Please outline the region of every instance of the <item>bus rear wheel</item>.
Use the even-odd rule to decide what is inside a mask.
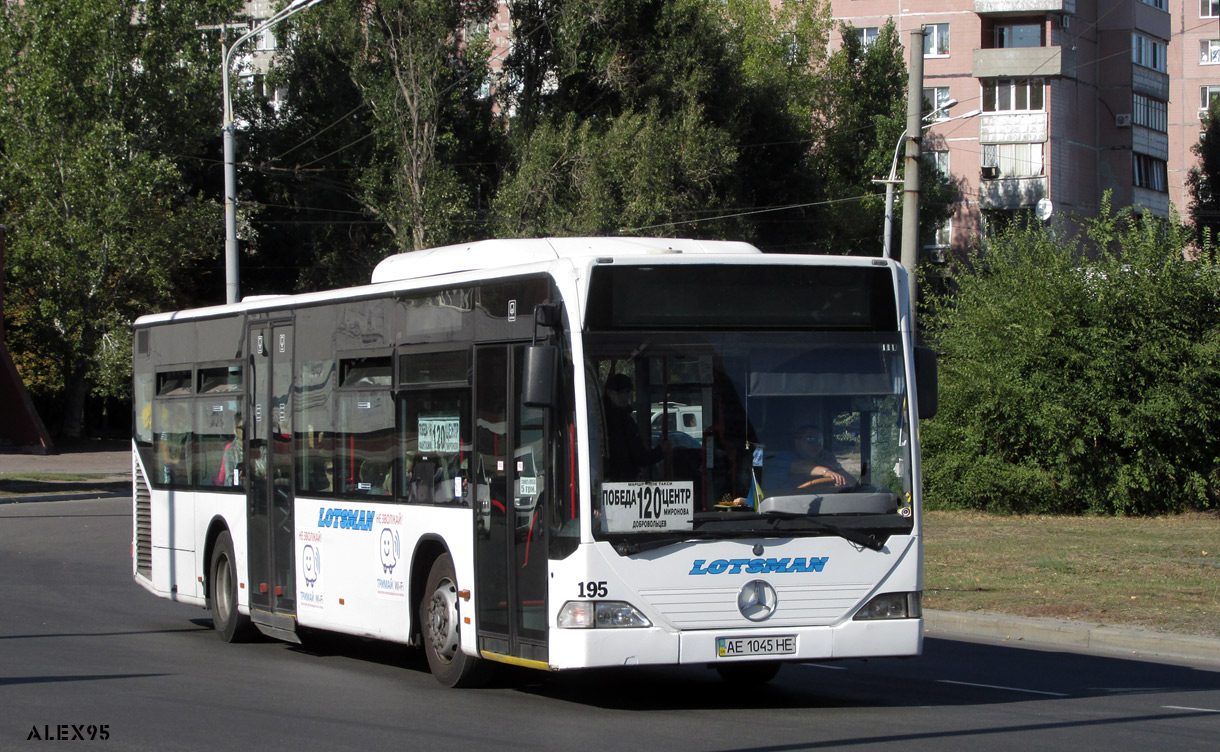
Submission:
[[[467,655],[460,649],[460,619],[458,603],[458,590],[451,556],[446,553],[437,558],[431,568],[419,607],[419,617],[424,649],[431,672],[442,685],[449,687],[467,687],[485,684],[491,669],[484,660]]]
[[[213,616],[213,625],[221,639],[226,642],[239,642],[250,638],[252,627],[249,617],[240,613],[238,605],[236,567],[231,534],[226,530],[219,535],[214,545],[209,568],[209,579],[211,608]]]

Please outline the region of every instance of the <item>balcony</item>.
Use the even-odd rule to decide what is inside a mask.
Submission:
[[[1047,112],[1016,113],[1000,112],[998,113],[984,113],[979,119],[980,143],[1030,143],[1047,142],[1049,133]]]
[[[1031,209],[1042,198],[1047,196],[1047,177],[1042,176],[1016,178],[984,179],[979,185],[979,202],[981,208],[1004,210]]]
[[[977,78],[1060,77],[1075,77],[1075,52],[1059,46],[1049,47],[1029,47],[974,49],[972,59],[972,75]]]
[[[974,0],[974,12],[980,14],[1028,14],[1044,12],[1052,12],[1068,14],[1075,14],[1076,0]]]

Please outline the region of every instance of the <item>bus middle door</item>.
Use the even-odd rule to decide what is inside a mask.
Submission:
[[[476,606],[480,652],[491,659],[543,668],[547,668],[546,579],[548,570],[545,514],[548,444],[545,410],[522,405],[520,388],[525,344],[476,346],[475,377],[475,469],[477,516],[483,523],[476,525]]]

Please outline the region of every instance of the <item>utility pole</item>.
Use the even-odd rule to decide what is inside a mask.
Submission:
[[[905,159],[903,197],[903,222],[901,244],[901,262],[908,274],[909,294],[911,306],[911,330],[915,331],[915,312],[917,297],[916,271],[919,246],[919,225],[920,163],[922,132],[923,76],[923,54],[925,31],[921,28],[911,31],[909,48],[910,60],[909,68]]]

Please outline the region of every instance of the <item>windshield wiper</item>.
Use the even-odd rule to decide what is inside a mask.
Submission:
[[[880,551],[885,543],[872,533],[852,528],[846,528],[806,515],[772,512],[765,515],[777,522],[784,520],[798,520],[805,522],[812,523],[815,528],[831,533],[848,541],[865,547],[871,550]]]

